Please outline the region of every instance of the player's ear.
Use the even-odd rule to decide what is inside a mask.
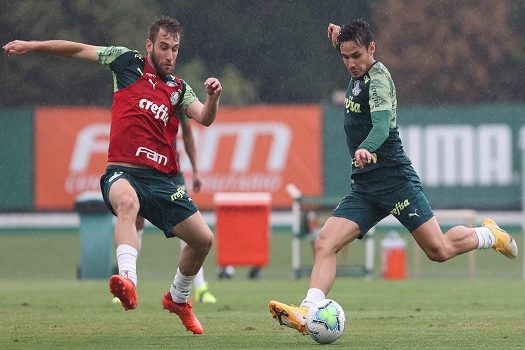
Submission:
[[[368,48],[368,52],[371,56],[372,55],[375,53],[375,42],[373,41],[371,42],[370,43]]]
[[[154,43],[148,38],[145,43],[146,50],[149,55],[153,50]]]

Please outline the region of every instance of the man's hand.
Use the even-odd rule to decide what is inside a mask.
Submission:
[[[217,78],[211,77],[204,82],[204,84],[207,95],[214,99],[217,99],[220,95],[222,91],[222,86],[220,82]]]
[[[19,55],[23,55],[31,51],[32,51],[33,44],[31,42],[19,40],[15,40],[10,42],[3,46],[4,53],[8,56]]]
[[[331,41],[334,48],[336,48],[339,43],[339,42],[338,38],[341,31],[341,27],[335,24],[331,23],[329,23],[327,31],[328,37]]]
[[[376,163],[377,161],[377,157],[375,153],[372,153],[365,149],[358,149],[355,153],[355,160],[358,167],[362,169],[367,165],[365,164]]]
[[[194,172],[192,176],[192,188],[193,192],[197,193],[200,192],[202,184],[202,182],[198,174],[199,173]]]

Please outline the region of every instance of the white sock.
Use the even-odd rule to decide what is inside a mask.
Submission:
[[[129,245],[125,244],[120,244],[116,249],[116,257],[120,275],[127,277],[132,280],[136,287],[137,285],[137,281],[136,264],[138,253],[136,249]]]
[[[478,238],[478,249],[484,249],[491,248],[495,242],[496,240],[494,235],[490,230],[489,228],[485,227],[477,227],[476,229],[475,227],[476,234]]]
[[[310,307],[317,302],[326,298],[324,292],[317,288],[310,288],[307,293],[306,297],[303,301],[300,306],[305,307]]]
[[[186,303],[188,299],[190,293],[191,285],[195,277],[196,276],[186,276],[182,274],[179,268],[177,268],[177,272],[175,276],[174,281],[170,289],[170,291],[173,301],[177,303]]]
[[[142,245],[142,237],[144,233],[144,229],[139,229],[141,230],[137,230],[138,240],[138,252],[140,253]]]
[[[206,282],[204,278],[203,268],[201,267],[198,272],[195,276],[195,278],[193,282],[193,286],[195,289],[196,290],[200,288],[204,285],[206,284]],[[186,245],[187,247],[187,243],[181,239],[179,239],[180,243],[180,247],[181,251]]]
[[[193,283],[193,287],[197,290],[206,284],[206,282],[204,278],[203,268],[201,267],[196,275],[194,280]]]

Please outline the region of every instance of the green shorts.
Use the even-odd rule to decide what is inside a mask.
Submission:
[[[198,211],[196,206],[185,190],[184,180],[181,174],[177,176],[173,176],[165,174],[154,169],[146,169],[112,165],[107,167],[106,171],[100,180],[103,197],[107,207],[115,214],[109,200],[109,191],[112,184],[118,179],[126,179],[136,191],[140,205],[139,214],[148,220],[154,225],[164,232],[165,236],[169,238],[174,236],[172,232],[173,227]]]
[[[361,231],[359,239],[363,238],[365,234],[381,220],[391,214],[405,227],[412,232],[424,223],[434,216],[430,205],[424,193],[418,176],[411,166],[404,166],[400,167],[390,167],[380,168],[369,173],[360,174],[354,177],[351,192],[345,196],[332,213],[332,216],[346,218],[357,223]]]

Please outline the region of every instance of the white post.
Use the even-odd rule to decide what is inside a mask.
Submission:
[[[523,258],[523,269],[522,276],[525,281],[525,126],[522,127],[520,132],[521,148],[521,155],[522,155],[521,159],[522,167],[521,175],[522,197],[522,232],[524,237],[522,237],[523,241],[523,248],[522,252]]]
[[[298,188],[293,184],[289,184],[286,186],[286,190],[293,200],[292,207],[292,234],[291,259],[292,269],[294,273],[296,278],[298,279],[301,265],[300,246],[300,241],[299,234],[300,236],[301,214],[300,202],[302,194]]]
[[[375,242],[374,238],[375,232],[375,227],[371,228],[365,237],[365,275],[367,279],[371,279],[373,275],[374,271],[375,249]]]

